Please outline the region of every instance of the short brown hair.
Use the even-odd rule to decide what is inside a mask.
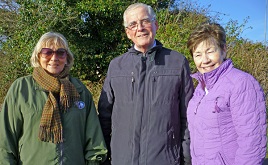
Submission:
[[[196,27],[194,31],[191,33],[187,43],[187,46],[190,51],[191,55],[193,55],[193,53],[198,45],[199,44],[204,41],[211,41],[215,43],[219,48],[223,50],[226,44],[226,34],[224,28],[220,25],[216,23],[215,23],[206,22]]]

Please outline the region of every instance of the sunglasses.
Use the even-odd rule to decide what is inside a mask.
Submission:
[[[66,49],[62,48],[59,48],[59,49],[55,51],[49,48],[42,48],[40,52],[41,53],[41,57],[46,58],[51,58],[53,54],[57,55],[57,57],[62,59],[66,57],[67,53]]]

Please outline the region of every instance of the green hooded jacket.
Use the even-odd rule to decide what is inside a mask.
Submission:
[[[12,84],[7,94],[0,113],[0,164],[3,165],[81,165],[97,165],[104,161],[106,157],[107,151],[103,137],[94,103],[91,94],[85,86],[77,78],[70,77],[70,81],[73,83],[80,95],[80,104],[77,104],[72,107],[65,113],[61,114],[64,142],[57,144],[40,141],[38,138],[39,127],[44,105],[47,100],[48,92],[44,91],[35,81],[32,76],[27,76],[18,79]]]

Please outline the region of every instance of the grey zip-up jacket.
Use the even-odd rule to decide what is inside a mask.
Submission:
[[[99,117],[107,145],[112,147],[110,148],[111,156],[111,163],[114,165],[174,165],[190,164],[191,162],[189,147],[190,140],[187,126],[186,109],[193,92],[193,85],[190,75],[190,71],[187,59],[181,53],[164,48],[161,43],[157,41],[156,46],[144,54],[136,50],[132,47],[128,52],[112,60],[109,66],[108,71],[98,105]]]

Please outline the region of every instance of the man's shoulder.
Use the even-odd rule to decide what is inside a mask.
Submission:
[[[184,56],[184,55],[176,50],[168,48],[163,46],[161,50],[164,51],[170,52],[175,55],[180,55]]]
[[[162,48],[160,52],[159,50],[160,55],[166,55],[167,57],[168,58],[173,59],[184,60],[185,58],[185,56],[181,53],[175,50],[169,48],[163,47]]]
[[[129,52],[125,52],[125,53],[113,58],[110,63],[111,64],[118,63],[124,61],[124,60],[129,61],[129,60],[131,57]]]

